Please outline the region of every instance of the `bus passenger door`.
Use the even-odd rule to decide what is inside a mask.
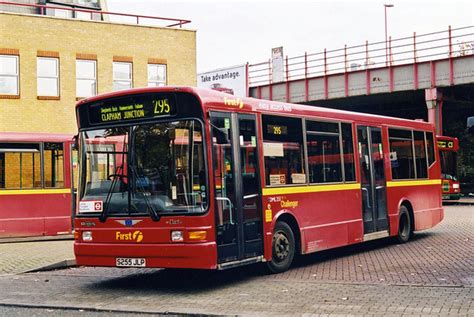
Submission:
[[[239,177],[241,186],[242,206],[242,217],[241,221],[243,229],[243,258],[258,256],[263,254],[262,223],[262,215],[260,205],[261,201],[260,197],[260,185],[258,164],[256,119],[255,115],[243,114],[238,114],[238,128],[240,160],[240,170]]]
[[[364,227],[364,234],[368,234],[381,231],[386,231],[388,227],[386,195],[386,180],[384,170],[383,149],[381,129],[376,127],[358,126],[358,148],[360,164],[362,199],[362,207]]]
[[[261,215],[259,206],[260,202],[260,192],[258,176],[258,168],[256,120],[254,115],[231,113],[212,112],[211,117],[213,164],[213,176],[215,187],[215,203],[216,241],[218,248],[218,263],[233,262],[261,255],[263,251],[262,242],[262,234]]]

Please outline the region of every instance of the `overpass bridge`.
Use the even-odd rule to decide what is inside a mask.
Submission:
[[[474,193],[474,137],[465,132],[467,117],[474,116],[474,25],[458,28],[449,27],[445,30],[424,34],[413,33],[411,36],[373,43],[366,42],[360,45],[336,49],[284,58],[279,81],[274,81],[276,69],[271,60],[248,65],[249,96],[262,99],[322,106],[334,108],[414,119],[423,119],[436,124],[437,133],[459,137],[461,146],[459,165],[460,173],[473,187],[470,191]]]
[[[351,110],[358,110],[354,104],[386,103],[391,100],[401,102],[413,100],[413,95],[424,95],[430,121],[437,123],[438,131],[442,135],[442,104],[444,100],[459,98],[460,102],[474,101],[474,26],[465,27],[418,35],[385,41],[354,46],[320,52],[284,58],[283,81],[277,82],[272,81],[273,75],[272,60],[249,65],[249,96],[257,98],[286,102],[325,105],[343,108],[345,102]],[[388,115],[403,115],[403,113],[392,113]]]

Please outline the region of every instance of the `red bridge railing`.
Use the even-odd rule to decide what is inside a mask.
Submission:
[[[474,54],[474,26],[470,26],[453,29],[449,26],[447,30],[418,35],[414,32],[412,36],[395,39],[390,39],[386,41],[370,43],[367,40],[364,44],[331,50],[324,49],[321,53],[307,53],[303,55],[292,57],[285,56],[283,71],[285,81],[304,79],[372,68],[384,67],[423,62]],[[249,83],[250,87],[262,86],[272,84],[272,60],[249,65]]]
[[[0,11],[9,11],[1,8],[3,6],[10,6],[13,8],[23,7],[24,8],[36,8],[37,10],[36,14],[45,15],[49,15],[47,10],[57,10],[71,13],[72,17],[76,17],[78,13],[85,17],[89,16],[90,20],[103,20],[102,16],[115,17],[119,17],[123,19],[119,21],[109,21],[112,22],[120,22],[131,23],[141,25],[155,25],[156,22],[161,23],[167,22],[163,25],[158,25],[156,26],[173,27],[179,26],[181,29],[184,24],[191,23],[191,20],[176,18],[172,18],[152,16],[128,14],[124,13],[110,12],[98,10],[73,7],[32,4],[11,2],[5,1],[0,1]]]

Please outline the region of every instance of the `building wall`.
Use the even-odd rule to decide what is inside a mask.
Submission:
[[[43,16],[24,15],[12,13],[0,13],[0,53],[15,50],[19,51],[20,77],[20,95],[18,99],[0,97],[0,132],[38,132],[73,133],[77,130],[74,109],[76,101],[76,82],[75,61],[78,56],[88,56],[97,60],[97,79],[98,93],[110,92],[113,86],[112,71],[113,60],[133,60],[133,87],[147,87],[147,65],[150,59],[167,65],[167,85],[196,85],[196,50],[195,31],[189,30],[142,26],[103,22],[86,21]],[[36,62],[38,54],[55,54],[58,53],[60,62],[60,100],[38,100],[37,91]]]

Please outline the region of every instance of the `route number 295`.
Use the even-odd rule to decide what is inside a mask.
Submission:
[[[169,114],[170,112],[170,106],[168,100],[169,99],[163,99],[159,100],[155,100],[154,103],[154,113],[157,114]]]

